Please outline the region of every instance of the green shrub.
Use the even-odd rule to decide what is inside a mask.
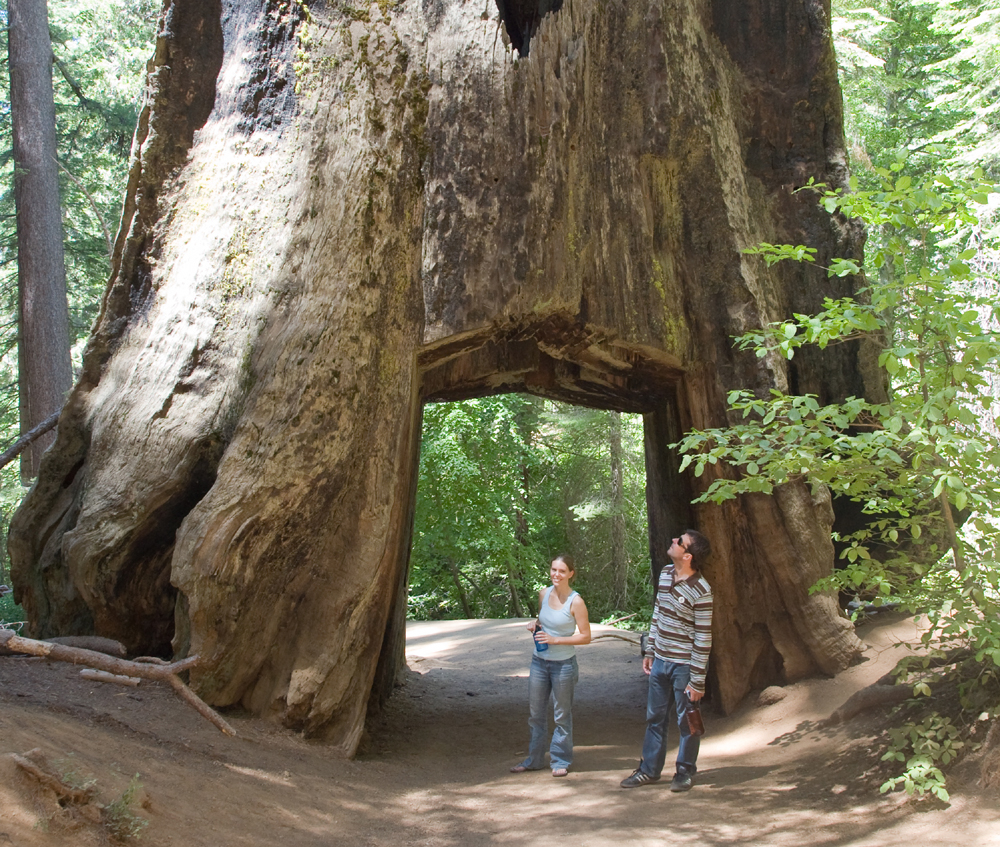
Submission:
[[[135,813],[132,809],[132,805],[142,787],[137,773],[130,781],[128,786],[120,796],[104,807],[102,815],[103,824],[113,838],[119,841],[127,841],[131,839],[138,839],[148,825],[148,821]]]

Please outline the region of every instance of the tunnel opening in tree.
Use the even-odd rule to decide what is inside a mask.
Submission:
[[[614,619],[647,604],[650,576],[642,416],[561,403],[517,392],[464,401],[429,404],[424,408],[414,530],[410,556],[408,618],[421,620],[521,617],[537,615],[537,590],[546,583],[548,562],[561,551],[571,553],[578,564],[577,587],[586,597],[594,620]]]

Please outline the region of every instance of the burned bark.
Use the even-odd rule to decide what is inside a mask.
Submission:
[[[120,639],[133,651],[201,655],[190,683],[207,702],[276,716],[351,753],[360,738],[367,704],[386,695],[401,661],[421,403],[515,390],[644,415],[653,563],[662,562],[667,535],[692,524],[709,534],[716,554],[704,571],[718,594],[713,690],[726,711],[754,687],[845,667],[861,646],[833,600],[807,591],[832,565],[829,498],[801,487],[719,508],[686,505],[705,482],[680,474],[669,446],[685,428],[725,425],[729,389],[798,385],[830,398],[848,392],[876,397],[883,384],[868,350],[846,346],[788,364],[735,352],[731,336],[854,291],[854,282],[795,268],[770,270],[741,251],[759,242],[806,241],[826,255],[859,255],[860,234],[790,191],[810,178],[838,183],[844,167],[840,106],[826,8],[821,2],[569,0],[537,21],[528,57],[516,58],[498,39],[499,18],[458,0],[345,7],[264,0],[172,1],[152,69],[153,96],[140,125],[125,217],[103,313],[38,482],[13,522],[11,546],[19,595],[37,635],[95,632]]]

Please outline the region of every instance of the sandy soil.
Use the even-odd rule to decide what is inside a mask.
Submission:
[[[227,714],[240,736],[227,739],[162,686],[144,682],[137,690],[85,682],[72,667],[30,658],[0,656],[0,847],[107,844],[106,831],[80,811],[61,807],[5,756],[38,748],[64,772],[95,778],[99,803],[108,804],[138,773],[142,788],[136,810],[149,822],[138,844],[195,846],[424,845],[428,847],[572,844],[576,847],[633,845],[894,847],[941,842],[971,847],[1000,846],[1000,798],[977,788],[975,767],[966,767],[953,776],[951,804],[907,802],[901,795],[879,796],[871,749],[881,716],[861,716],[836,729],[819,724],[851,694],[888,671],[901,654],[891,645],[912,632],[913,622],[888,620],[861,631],[869,647],[864,661],[834,679],[811,679],[783,689],[784,699],[767,707],[751,702],[728,718],[708,712],[697,785],[689,794],[670,794],[667,782],[627,791],[617,785],[635,766],[644,729],[645,680],[635,646],[605,638],[578,651],[581,673],[575,710],[576,760],[568,778],[554,780],[547,770],[521,775],[507,773],[526,749],[528,634],[520,621],[463,621],[412,624],[408,632],[409,672],[355,761],[340,760],[322,746],[265,722]]]

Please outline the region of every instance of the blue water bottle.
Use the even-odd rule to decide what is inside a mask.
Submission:
[[[538,652],[544,652],[549,648],[549,644],[546,642],[539,642],[535,639],[535,650]],[[536,618],[536,626],[535,633],[540,632],[544,632],[544,630],[541,626],[539,621]],[[533,637],[534,639],[534,632]]]

